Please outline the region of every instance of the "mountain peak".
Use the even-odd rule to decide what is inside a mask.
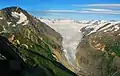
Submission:
[[[24,10],[24,12],[26,11],[21,8],[17,6],[11,6],[13,7],[8,7],[1,9],[4,11],[8,11],[9,10],[11,12],[23,12]]]
[[[2,9],[0,14],[3,19],[8,21],[9,22],[14,22],[16,24],[20,24],[24,25],[28,24],[31,19],[33,19],[31,15],[29,15],[26,11],[19,7],[15,6],[11,7],[9,7]]]

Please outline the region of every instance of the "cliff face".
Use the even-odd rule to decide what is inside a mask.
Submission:
[[[119,70],[120,68],[120,47],[119,49],[120,45],[120,25],[119,23],[115,24],[110,24],[110,23],[104,26],[97,30],[101,30],[96,32],[95,32],[85,36],[79,44],[77,48],[76,59],[76,61],[78,65],[81,70],[77,73],[79,74],[83,74],[85,76],[119,76],[120,72]],[[107,26],[108,26],[109,26],[108,28],[104,29],[102,28]]]
[[[33,66],[34,66],[38,65],[43,67],[52,71],[52,73],[56,76],[71,76],[75,75],[75,74],[66,68],[61,64],[55,61],[60,61],[60,59],[58,58],[62,57],[62,50],[61,52],[62,44],[62,39],[61,35],[47,25],[36,18],[30,15],[24,10],[18,7],[7,7],[9,8],[5,8],[1,10],[0,11],[0,35],[7,37],[12,44],[17,48],[20,50],[19,53],[20,57],[27,63]]]

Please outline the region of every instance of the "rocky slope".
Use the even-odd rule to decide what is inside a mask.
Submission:
[[[61,52],[62,46],[62,39],[61,35],[47,25],[36,18],[27,13],[27,12],[19,7],[7,7],[9,8],[5,8],[1,10],[0,11],[0,35],[7,37],[12,44],[21,51],[18,52],[21,58],[27,63],[33,66],[35,66],[37,65],[47,70],[49,70],[51,71],[53,75],[51,76],[74,76],[75,74],[63,66],[61,63],[60,63],[56,61],[60,61],[60,59],[58,59],[63,57],[65,59],[62,59],[62,60],[66,59],[62,55],[62,50]],[[58,56],[60,57],[57,57]]]
[[[77,63],[80,68],[81,69],[79,73],[83,73],[83,75],[88,76],[119,76],[120,72],[120,60],[119,62],[120,58],[119,59],[120,55],[120,48],[119,50],[120,45],[119,40],[120,42],[120,24],[119,22],[116,22],[112,23],[108,23],[104,25],[97,25],[95,28],[93,24],[93,28],[94,27],[92,31],[87,32],[85,36],[84,34],[84,37],[77,47],[76,60],[79,63]]]

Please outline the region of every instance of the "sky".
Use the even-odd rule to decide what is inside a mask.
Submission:
[[[120,0],[1,0],[0,3],[0,9],[7,7],[14,6],[18,6],[24,9],[30,13],[31,14],[37,17],[47,18],[54,19],[66,19],[83,20],[102,20],[100,19],[107,20],[120,20]]]

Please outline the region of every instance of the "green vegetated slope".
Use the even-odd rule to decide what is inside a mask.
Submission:
[[[57,62],[55,56],[54,58],[53,49],[56,49],[61,50],[62,45],[61,46],[62,39],[61,35],[55,31],[47,25],[44,23],[43,23],[36,18],[30,15],[24,10],[18,7],[7,7],[9,8],[5,8],[0,11],[0,35],[7,37],[13,44],[15,47],[19,49],[19,54],[25,62],[33,66],[38,66],[42,68],[46,71],[46,75],[51,76],[74,76],[75,74],[69,70],[60,63]],[[21,14],[24,14],[27,18],[27,20],[25,20],[22,22],[18,21],[20,20],[20,16],[24,16]],[[63,51],[59,51],[61,52]]]
[[[82,70],[78,73],[84,72],[84,75],[91,76],[119,76],[120,74],[120,33],[119,35],[120,31],[120,30],[115,31],[115,26],[120,27],[120,24],[115,24],[117,25],[114,25],[106,29],[104,29],[108,31],[105,32],[104,30],[101,31],[96,32],[84,38],[81,42],[78,47],[78,51],[77,54],[76,54],[79,66],[83,67],[81,68]]]

